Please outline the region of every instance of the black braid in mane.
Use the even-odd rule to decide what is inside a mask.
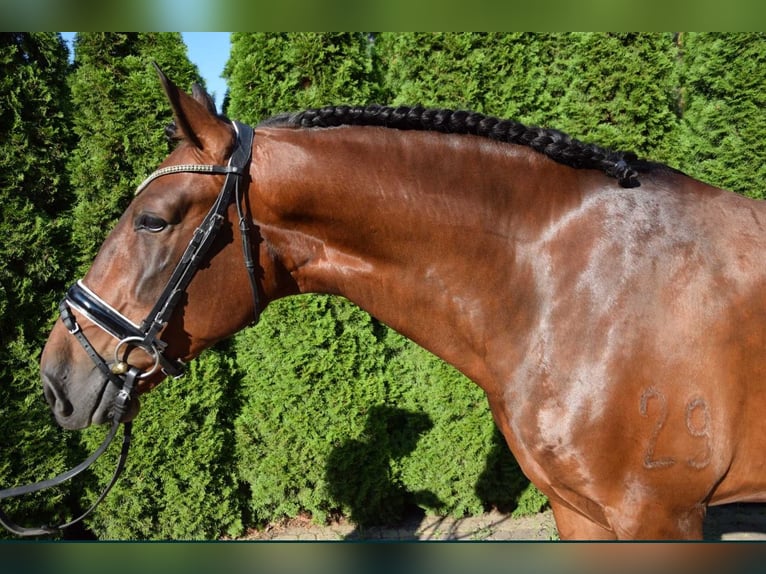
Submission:
[[[308,128],[321,127],[333,127],[345,125],[378,126],[406,130],[422,130],[456,134],[467,134],[481,136],[503,142],[528,146],[558,162],[571,167],[597,169],[618,180],[620,185],[627,188],[640,186],[636,164],[646,164],[630,152],[611,151],[593,144],[583,143],[557,130],[526,126],[511,120],[504,120],[473,112],[442,109],[430,109],[419,106],[411,107],[392,107],[371,105],[362,107],[356,106],[333,106],[274,116],[262,122],[261,126]]]

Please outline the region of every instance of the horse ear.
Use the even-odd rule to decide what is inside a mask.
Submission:
[[[217,110],[216,110],[214,101],[210,95],[197,83],[195,82],[192,87],[192,95],[194,99],[206,107],[207,110],[213,115],[217,115]]]
[[[232,141],[232,132],[226,123],[217,117],[214,104],[208,95],[196,83],[193,87],[193,97],[179,89],[162,71],[157,64],[153,63],[173,110],[176,125],[183,135],[188,140],[199,149],[211,154],[223,156],[227,151]]]

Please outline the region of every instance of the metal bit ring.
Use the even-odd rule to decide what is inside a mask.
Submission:
[[[145,379],[151,376],[159,370],[160,366],[160,352],[153,346],[147,345],[141,337],[136,336],[132,336],[121,339],[117,344],[114,350],[114,364],[111,371],[117,374],[125,374],[129,368],[128,364],[119,357],[119,351],[124,346],[131,345],[141,349],[146,352],[149,356],[153,358],[154,363],[150,370],[142,372],[137,378],[140,379]]]

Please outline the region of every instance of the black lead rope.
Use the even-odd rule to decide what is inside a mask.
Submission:
[[[36,492],[57,486],[77,476],[94,463],[107,449],[115,437],[120,424],[120,420],[126,411],[136,379],[140,372],[135,367],[131,367],[125,379],[125,383],[119,392],[113,410],[113,421],[109,432],[100,445],[86,460],[68,471],[50,479],[27,485],[0,490],[0,500],[21,496]],[[38,528],[20,526],[8,517],[6,513],[0,509],[0,524],[11,532],[19,536],[37,536],[54,534],[79,522],[89,515],[100,503],[115,484],[125,466],[129,449],[131,437],[132,423],[127,421],[124,425],[124,432],[121,450],[117,465],[110,481],[93,504],[78,517],[57,526],[42,526]]]

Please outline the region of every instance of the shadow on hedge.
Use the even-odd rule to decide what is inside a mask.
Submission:
[[[326,476],[331,496],[342,506],[343,511],[357,527],[347,538],[358,538],[361,530],[370,526],[417,524],[416,515],[425,516],[420,505],[433,507],[441,505],[436,496],[430,491],[411,492],[397,479],[392,471],[398,460],[414,451],[420,437],[434,426],[428,414],[382,405],[370,407],[363,435],[363,440],[350,440],[333,449],[327,460]]]
[[[547,504],[547,499],[530,482],[523,473],[511,452],[501,432],[495,426],[491,450],[487,456],[486,465],[477,482],[476,493],[487,511],[495,509],[506,514],[512,513],[520,516],[534,514],[541,511]]]
[[[399,530],[411,528],[412,538],[425,513],[423,508],[436,509],[444,505],[433,492],[427,490],[412,492],[396,477],[397,461],[413,452],[420,438],[433,428],[433,423],[427,414],[384,405],[370,407],[362,438],[355,440],[349,440],[334,448],[327,459],[326,477],[330,493],[345,515],[356,525],[356,529],[348,535],[348,539],[363,538],[364,529],[376,526],[396,526]],[[496,509],[504,513],[530,514],[539,511],[545,503],[544,497],[535,495],[534,489],[521,471],[500,432],[495,430],[485,466],[476,484],[476,493],[486,510]]]

